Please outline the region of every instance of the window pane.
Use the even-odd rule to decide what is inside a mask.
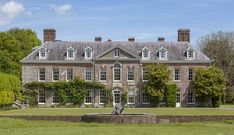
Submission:
[[[119,49],[115,49],[114,57],[115,55],[115,57],[119,57],[120,53]]]
[[[144,58],[148,58],[148,51],[149,50],[145,49],[144,48],[143,53]]]
[[[102,68],[100,71],[100,80],[106,80],[106,68]]]
[[[55,90],[53,93],[53,103],[59,103],[59,96],[57,92]]]
[[[193,51],[188,51],[188,56],[189,58],[193,58]]]
[[[86,96],[85,99],[85,103],[92,103],[92,90],[87,90]]]
[[[114,103],[120,103],[121,99],[120,95],[120,91],[114,91]]]
[[[53,79],[54,81],[58,81],[59,79],[59,69],[53,69]]]
[[[39,69],[39,80],[41,81],[45,81],[45,69]]]
[[[134,69],[130,68],[128,68],[128,80],[134,80]]]
[[[115,64],[114,67],[114,80],[120,80],[120,65],[119,64]]]
[[[68,51],[68,56],[69,58],[73,58],[73,51],[74,50],[70,49]]]
[[[176,103],[180,103],[180,92],[177,92],[176,95]]]
[[[175,69],[175,80],[180,80],[180,69]]]
[[[129,90],[128,93],[128,103],[130,104],[134,104],[134,90]]]
[[[86,68],[85,73],[85,79],[87,80],[91,80],[92,79],[91,68]]]
[[[43,90],[39,90],[38,97],[38,102],[41,103],[45,103],[45,91]]]
[[[189,90],[188,93],[188,103],[191,103],[189,104],[193,103],[192,104],[195,103],[195,95],[194,90]]]
[[[67,98],[67,103],[72,103],[72,98],[73,96],[71,92],[69,90],[66,94]]]
[[[147,81],[148,79],[148,70],[145,68],[143,68],[143,81]]]
[[[67,69],[67,80],[72,80],[73,78],[73,69]]]
[[[105,90],[100,90],[99,92],[99,96],[100,100],[99,98],[100,103],[106,103],[106,101],[107,95]]]
[[[143,101],[141,102],[146,103],[148,104],[149,102],[149,97],[148,93],[144,92],[143,93],[142,97],[143,95]]]
[[[193,79],[193,70],[191,69],[189,69],[189,74],[188,79],[191,80]]]

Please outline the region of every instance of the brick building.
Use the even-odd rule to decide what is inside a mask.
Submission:
[[[78,76],[86,81],[94,81],[102,83],[112,90],[113,98],[113,105],[117,104],[121,102],[120,96],[123,91],[126,91],[128,96],[127,105],[132,106],[150,106],[148,95],[143,90],[144,83],[147,81],[147,72],[145,65],[149,63],[165,63],[169,65],[169,69],[171,70],[170,81],[178,85],[177,98],[177,107],[182,106],[195,106],[201,104],[196,101],[194,91],[191,81],[194,75],[193,67],[208,67],[211,63],[210,59],[199,51],[194,49],[190,44],[190,30],[186,29],[178,29],[178,42],[166,42],[163,37],[159,37],[157,41],[153,42],[136,42],[133,36],[126,41],[102,41],[102,37],[96,37],[94,41],[79,41],[75,42],[65,41],[56,41],[56,31],[53,29],[44,29],[44,43],[40,46],[36,48],[26,57],[21,61],[22,65],[22,80],[23,84],[34,81],[50,82],[62,80],[70,80],[77,76]],[[88,90],[88,93],[84,100],[84,104],[91,104],[94,106],[103,106],[103,102],[107,96],[105,91],[95,89],[97,90]],[[59,101],[58,95],[52,91],[41,90],[38,96],[39,104],[42,106],[49,106],[58,103]],[[207,100],[206,105],[210,106],[210,100]]]

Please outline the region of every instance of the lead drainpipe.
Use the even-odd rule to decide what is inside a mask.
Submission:
[[[93,108],[96,100],[95,99],[96,95],[95,97],[96,93],[96,91],[93,86],[93,94],[94,92],[93,97]],[[93,81],[95,82],[95,61],[93,61],[92,65],[93,63],[93,77],[94,77]]]

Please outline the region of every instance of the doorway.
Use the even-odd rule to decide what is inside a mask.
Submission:
[[[117,105],[121,105],[121,92],[119,88],[115,88],[113,91],[113,106]]]

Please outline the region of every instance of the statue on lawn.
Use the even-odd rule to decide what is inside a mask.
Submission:
[[[113,111],[112,110],[112,114],[117,115],[119,115],[123,113],[121,112],[125,109],[119,104],[116,104]]]

